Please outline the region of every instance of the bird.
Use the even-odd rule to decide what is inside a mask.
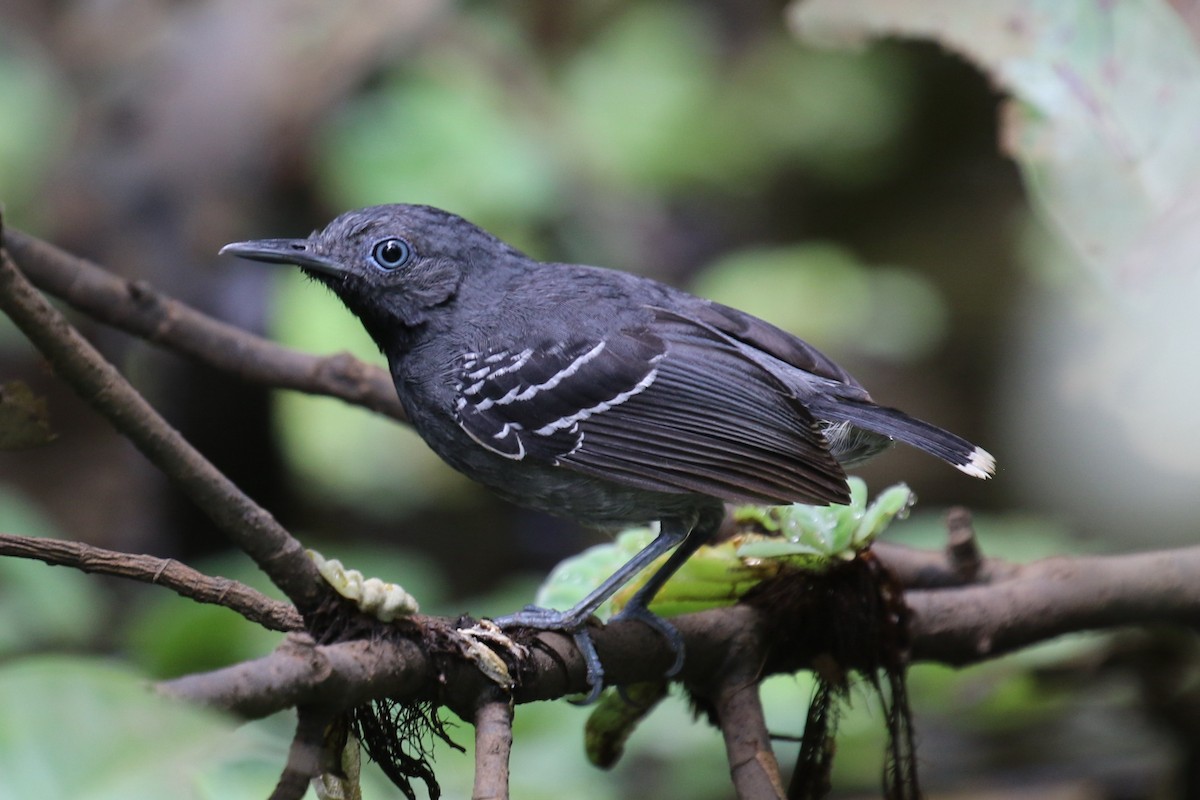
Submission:
[[[565,611],[530,606],[494,621],[500,626],[559,631],[571,635],[584,656],[592,700],[603,686],[604,670],[587,630],[588,620],[613,593],[669,551],[666,561],[637,589],[616,618],[641,620],[665,637],[675,655],[668,677],[683,667],[684,647],[677,629],[646,606],[682,563],[719,531],[727,504],[847,504],[846,471],[900,440],[978,479],[994,475],[994,456],[961,437],[874,401],[856,378],[807,342],[755,316],[639,275],[601,267],[538,261],[456,214],[426,205],[388,204],[348,211],[305,238],[252,240],[227,244],[219,252],[261,262],[291,264],[330,289],[359,320],[387,360],[398,397],[416,433],[449,465],[509,501],[605,530],[658,522],[657,537],[575,606]]]

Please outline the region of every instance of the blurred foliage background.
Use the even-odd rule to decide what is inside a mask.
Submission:
[[[1193,5],[1162,0],[1000,0],[987,4],[924,0],[474,2],[362,0],[253,5],[230,0],[0,0],[0,194],[5,220],[230,321],[310,352],[347,351],[383,363],[355,322],[329,294],[291,271],[216,259],[220,244],[237,239],[302,235],[346,208],[380,202],[424,202],[453,209],[542,259],[595,263],[650,275],[759,314],[822,347],[870,387],[875,397],[983,443],[1000,461],[997,480],[980,484],[910,451],[896,449],[860,472],[876,488],[904,479],[922,500],[898,538],[939,547],[938,508],[957,502],[976,508],[985,551],[1012,558],[1194,542],[1200,499],[1197,272],[1200,261],[1200,70]],[[79,325],[188,438],[311,546],[406,586],[431,613],[502,613],[526,603],[546,570],[600,535],[503,505],[441,465],[409,430],[332,400],[261,391],[79,318]],[[267,794],[286,747],[286,719],[240,727],[146,697],[142,682],[268,652],[277,640],[219,609],[199,607],[158,590],[0,560],[0,796],[144,796],[255,797]],[[918,666],[912,676],[922,767],[931,796],[1160,797],[1200,793],[1200,733],[1171,714],[1196,693],[1196,642],[1167,633],[1071,638],[963,672]],[[38,449],[0,453],[0,529],[167,556],[262,586],[250,568],[131,448],[55,381],[7,321],[0,325],[0,380],[23,379],[47,400],[58,440]],[[513,787],[516,797],[727,797],[720,739],[676,702],[654,714],[614,776],[597,776],[582,760],[579,709],[546,705],[519,709]],[[871,794],[878,785],[882,723],[863,693],[843,720],[835,786],[840,795]],[[810,686],[805,675],[771,681],[766,694],[773,731],[799,734]],[[468,794],[470,758],[446,752],[437,763],[449,797]],[[391,796],[377,779],[367,796]]]

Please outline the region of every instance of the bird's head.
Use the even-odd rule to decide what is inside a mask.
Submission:
[[[396,333],[397,327],[412,330],[428,320],[430,310],[453,300],[467,271],[482,263],[520,254],[499,240],[460,217],[433,207],[395,204],[370,207],[344,213],[321,230],[301,239],[269,239],[230,243],[219,252],[259,261],[297,265],[309,276],[327,285],[361,320],[379,344]]]

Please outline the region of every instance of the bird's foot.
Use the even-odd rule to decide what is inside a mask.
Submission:
[[[563,611],[532,605],[528,605],[518,612],[494,619],[494,623],[501,628],[518,627],[522,626],[542,630],[569,632],[584,627],[590,615],[580,614],[574,610]]]
[[[626,621],[639,621],[656,631],[666,640],[669,647],[674,656],[674,661],[665,673],[665,677],[670,678],[678,674],[683,666],[685,658],[685,648],[683,638],[675,626],[663,618],[653,613],[644,606],[630,603],[612,618],[609,622]]]
[[[604,671],[594,644],[586,626],[590,614],[585,616],[569,611],[560,611],[534,606],[527,606],[519,612],[492,620],[496,625],[503,629],[517,627],[525,627],[541,630],[561,632],[570,635],[584,660],[589,691],[585,698],[574,702],[579,705],[589,705],[598,699],[604,687]]]

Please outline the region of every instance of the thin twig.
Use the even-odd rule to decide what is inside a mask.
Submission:
[[[3,244],[31,283],[95,319],[252,382],[338,398],[401,421],[407,419],[386,371],[343,353],[320,357],[292,350],[215,319],[157,291],[142,281],[132,282],[119,278],[93,263],[70,254],[28,234],[8,228],[3,233]]]
[[[487,693],[477,706],[474,719],[476,735],[474,788],[472,800],[509,800],[509,761],[512,745],[513,702],[511,696],[496,690]]]
[[[877,557],[906,589],[931,589],[959,587],[964,585],[990,583],[1009,579],[1020,569],[1020,565],[998,559],[983,557],[972,579],[966,579],[945,551],[925,550],[887,542],[874,542],[871,548]]]
[[[325,743],[325,731],[334,715],[328,709],[319,709],[307,706],[297,708],[298,715],[297,728],[290,746],[286,764],[275,789],[270,796],[270,800],[301,800],[307,792],[312,779],[325,771],[330,760]]]
[[[723,737],[733,785],[739,800],[783,800],[785,793],[778,764],[767,728],[759,691],[762,678],[761,668],[768,643],[763,640],[760,627],[753,625],[744,628],[726,643],[723,665],[702,684],[713,687],[701,692],[711,698],[717,721]]]
[[[965,583],[974,581],[983,565],[982,553],[975,534],[971,513],[966,507],[956,506],[949,509],[946,514],[946,525],[948,533],[946,549],[947,559],[952,567]]]
[[[730,772],[737,796],[743,800],[782,800],[785,794],[776,757],[773,751],[762,708],[758,681],[728,676],[720,687],[715,698],[715,704],[730,766]]]
[[[295,608],[287,603],[273,599],[242,583],[231,579],[206,575],[173,559],[164,559],[147,555],[126,554],[73,541],[21,536],[0,533],[0,555],[39,560],[51,565],[71,567],[89,573],[110,575],[163,586],[198,602],[223,606],[268,629],[283,632],[299,630],[303,623]]]
[[[57,374],[119,430],[186,493],[237,546],[250,555],[302,613],[313,610],[329,590],[299,542],[190,445],[64,318],[22,275],[5,250],[0,250],[0,307],[53,365]]]

